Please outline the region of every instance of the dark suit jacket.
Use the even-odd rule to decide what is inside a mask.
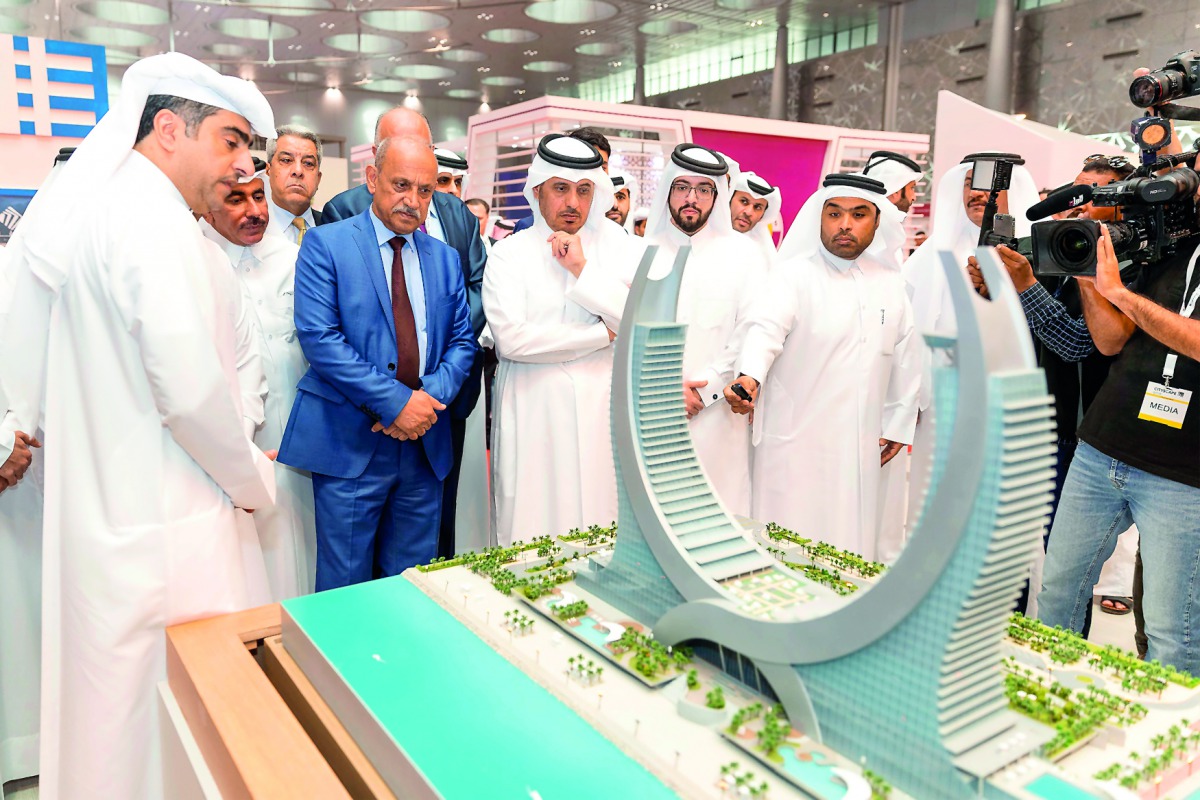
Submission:
[[[311,210],[313,214],[314,220],[314,225],[321,225],[323,221],[323,212],[319,210],[314,207]]]
[[[483,277],[487,256],[479,230],[478,219],[460,199],[448,193],[435,192],[431,201],[446,238],[446,242],[459,254],[471,315],[472,327],[477,338],[483,331],[485,320],[481,296]],[[365,184],[343,191],[324,205],[322,222],[329,223],[355,216],[371,205],[372,196]],[[460,395],[448,409],[454,418],[466,419],[478,401],[482,383],[482,358],[478,358]]]
[[[407,403],[413,391],[395,378],[396,338],[391,298],[368,211],[338,224],[321,226],[307,234],[296,264],[295,289],[295,318],[297,335],[310,367],[301,380],[280,448],[279,462],[331,477],[352,478],[362,475],[385,434],[371,432],[373,422],[392,423]],[[419,254],[426,306],[427,347],[422,387],[434,397],[452,399],[459,393],[479,350],[470,327],[470,313],[457,256],[450,247],[418,231],[412,241]],[[442,480],[454,464],[449,420],[441,417],[420,440],[436,476]]]

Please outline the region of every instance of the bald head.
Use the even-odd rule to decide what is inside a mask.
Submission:
[[[366,168],[367,185],[373,196],[373,212],[389,230],[401,235],[410,234],[424,222],[436,182],[437,166],[436,158],[424,139],[409,137],[384,139],[377,147],[375,162]]]
[[[377,120],[375,131],[374,143],[376,148],[385,140],[395,138],[412,138],[424,141],[427,148],[432,148],[432,136],[430,127],[425,117],[420,113],[408,108],[399,106],[381,114]]]

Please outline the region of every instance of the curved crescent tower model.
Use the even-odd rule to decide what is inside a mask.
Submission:
[[[719,651],[722,667],[744,682],[766,679],[795,726],[853,760],[861,760],[914,798],[1012,797],[984,779],[1034,751],[1047,739],[1006,707],[1000,648],[1007,621],[1048,518],[1055,465],[1053,406],[1034,355],[1015,291],[991,251],[979,250],[978,258],[994,297],[989,303],[970,290],[960,266],[942,254],[958,321],[958,338],[926,337],[947,365],[935,371],[937,436],[933,470],[920,520],[899,560],[870,589],[846,598],[779,564],[717,500],[693,450],[682,398],[682,365],[686,328],[674,319],[688,248],[682,249],[668,275],[651,281],[652,247],[634,280],[617,343],[613,382],[612,422],[620,501],[618,542],[608,566],[592,565],[578,577],[592,593],[652,625],[655,637],[667,644],[690,642],[698,652]]]

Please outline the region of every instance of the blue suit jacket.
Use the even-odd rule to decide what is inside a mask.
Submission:
[[[484,327],[485,320],[481,296],[483,277],[487,256],[479,231],[478,219],[460,199],[448,193],[435,192],[431,200],[446,238],[446,242],[458,253],[470,308],[472,327],[477,340]],[[372,203],[372,196],[365,184],[341,192],[324,205],[321,224],[333,222],[358,215]],[[465,420],[476,404],[482,384],[482,353],[481,352],[468,379],[459,395],[448,409],[454,418]]]
[[[390,425],[407,403],[413,391],[394,378],[397,347],[390,292],[383,270],[369,209],[346,221],[314,228],[306,236],[295,267],[295,320],[298,338],[310,367],[298,384],[298,390],[277,460],[293,467],[340,479],[361,476],[385,434],[370,431],[374,422]],[[426,303],[427,345],[423,387],[429,394],[448,405],[456,397],[479,351],[470,324],[470,311],[456,253],[450,247],[418,231],[412,241],[419,254]],[[443,479],[452,466],[451,436],[444,411],[420,441],[438,478]]]

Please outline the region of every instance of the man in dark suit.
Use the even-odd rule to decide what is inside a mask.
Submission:
[[[296,124],[277,128],[277,138],[267,141],[267,172],[269,191],[269,209],[271,229],[297,245],[301,245],[306,231],[322,223],[322,213],[311,205],[320,183],[323,148],[320,138],[315,132]]]
[[[428,211],[436,176],[436,162],[426,143],[409,137],[383,140],[366,175],[374,199],[369,209],[339,224],[320,227],[307,236],[296,265],[295,310],[297,334],[311,369],[303,376],[280,449],[279,462],[312,472],[317,525],[317,591],[396,574],[436,556],[443,481],[453,466],[450,424],[440,413],[456,398],[477,356],[461,269],[453,249],[418,230]]]
[[[485,325],[481,289],[487,256],[476,218],[461,200],[449,193],[437,192],[430,203],[426,232],[452,247],[459,255],[471,316],[472,329],[477,341]],[[448,557],[454,553],[456,499],[467,419],[478,401],[482,385],[483,359],[481,354],[476,360],[459,395],[449,408],[451,434],[454,454],[452,471],[445,478],[438,555]],[[376,123],[375,136],[376,147],[385,139],[401,136],[420,138],[433,144],[428,123],[421,114],[403,107],[396,107],[380,115]],[[357,215],[371,205],[371,191],[365,184],[338,194],[323,206],[323,222],[333,222]]]

